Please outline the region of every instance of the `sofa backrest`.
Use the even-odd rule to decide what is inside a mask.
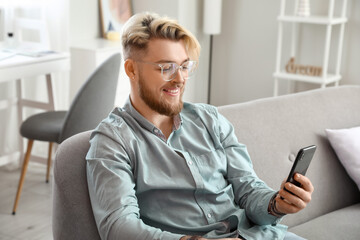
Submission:
[[[283,222],[291,227],[307,221],[321,215],[355,203],[360,202],[360,193],[355,184],[348,176],[326,138],[325,128],[338,129],[360,126],[360,86],[344,86],[315,90],[272,98],[263,99],[244,103],[219,107],[219,112],[225,116],[234,126],[239,142],[246,144],[258,176],[271,187],[278,191],[281,183],[287,176],[297,153],[300,148],[314,144],[317,145],[317,150],[308,171],[307,176],[311,179],[315,189],[312,200],[308,207],[300,213],[287,216]]]
[[[65,140],[59,147],[57,151],[54,163],[53,203],[52,221],[53,239],[56,240],[101,240],[98,232],[89,197],[86,173],[86,162],[85,158],[90,146],[89,142],[91,131],[87,131],[75,135]]]

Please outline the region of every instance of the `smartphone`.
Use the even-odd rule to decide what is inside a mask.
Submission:
[[[316,145],[312,145],[307,147],[300,149],[289,174],[286,182],[290,182],[299,187],[301,187],[300,183],[294,180],[294,174],[298,173],[302,175],[305,175],[316,150]],[[291,193],[291,192],[284,188],[287,191]]]

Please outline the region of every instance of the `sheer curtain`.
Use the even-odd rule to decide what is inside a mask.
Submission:
[[[69,0],[48,0],[44,2],[48,3],[47,4],[46,8],[48,24],[48,30],[50,38],[50,44],[53,50],[57,51],[66,52],[70,52],[69,47]],[[69,100],[69,73],[58,73],[54,75],[54,83],[55,105],[56,109],[68,109],[70,103]]]
[[[69,0],[20,0],[0,1],[0,6],[3,11],[1,17],[4,21],[4,25],[0,27],[0,33],[4,36],[9,31],[14,31],[12,23],[5,19],[5,9],[7,12],[12,11],[12,15],[18,15],[22,17],[37,18],[41,15],[41,11],[43,11],[50,43],[50,49],[62,52],[69,52]],[[14,105],[7,110],[3,110],[0,116],[0,129],[0,133],[5,140],[0,140],[0,154],[13,151],[19,148],[18,144],[19,130],[17,124],[17,113]],[[69,72],[57,73],[52,74],[53,78],[53,85],[55,101],[55,109],[58,110],[68,109],[69,105]],[[26,98],[41,100],[47,98],[46,86],[43,75],[32,79],[27,79],[23,80],[23,93]],[[9,83],[1,83],[0,88],[0,99],[15,98],[15,82]],[[34,154],[44,156],[46,156],[47,148],[47,144],[39,144],[34,146]],[[37,41],[38,36],[33,32],[27,31],[22,33],[24,38]],[[32,114],[39,112],[38,110],[27,108],[24,113],[25,118]]]

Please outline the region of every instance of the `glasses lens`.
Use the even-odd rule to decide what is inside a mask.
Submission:
[[[188,79],[194,75],[196,68],[196,62],[194,61],[188,61],[186,62],[181,65],[182,75],[185,79]]]
[[[190,77],[195,73],[196,67],[196,62],[194,61],[189,61],[185,62],[182,66],[183,70],[187,72],[188,76]]]
[[[194,75],[196,68],[196,61],[187,61],[182,64],[181,67],[175,63],[166,63],[162,65],[162,72],[163,78],[165,81],[169,81],[175,78],[178,69],[180,68],[181,70],[181,74],[184,79],[187,79]]]
[[[162,64],[162,73],[164,80],[171,80],[176,73],[177,69],[177,64],[175,63],[164,63],[166,64]]]

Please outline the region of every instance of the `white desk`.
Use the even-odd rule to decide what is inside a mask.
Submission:
[[[39,57],[31,57],[16,55],[0,61],[0,83],[5,82],[16,82],[16,98],[12,100],[10,99],[0,100],[0,109],[8,108],[15,104],[17,105],[18,113],[18,126],[19,128],[23,120],[23,107],[29,107],[50,110],[54,110],[54,100],[52,84],[51,73],[62,71],[70,71],[70,59],[68,53],[55,53]],[[40,75],[46,75],[46,81],[48,97],[48,102],[42,102],[24,99],[22,92],[22,80],[23,78],[39,76]],[[4,165],[16,159],[22,159],[23,155],[23,141],[21,136],[19,136],[19,150],[0,157],[0,166]]]

